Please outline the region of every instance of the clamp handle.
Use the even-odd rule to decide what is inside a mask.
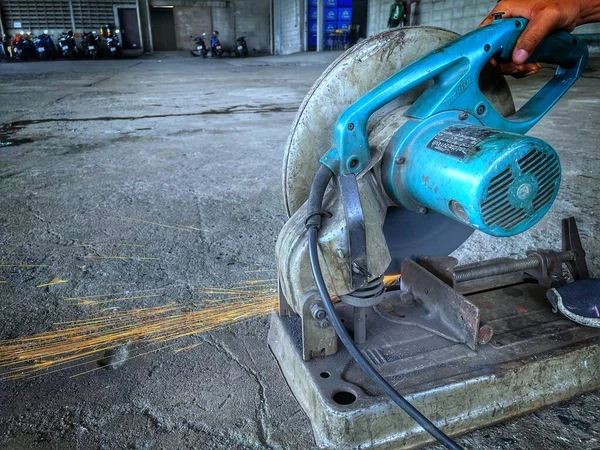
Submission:
[[[585,69],[588,57],[587,47],[584,42],[566,32],[558,32],[546,38],[528,62],[544,62],[558,65],[554,77],[514,114],[506,118],[501,115],[479,89],[478,82],[481,71],[493,55],[501,60],[510,58],[517,40],[529,21],[521,18],[497,19],[488,25],[459,38],[409,65],[364,95],[342,113],[335,124],[332,148],[320,159],[335,174],[359,173],[366,165],[370,158],[367,129],[368,118],[377,110],[401,95],[429,80],[433,80],[433,84],[422,94],[405,114],[410,117],[423,120],[442,111],[455,110],[469,113],[484,126],[516,133],[525,134],[550,110],[574,83]]]

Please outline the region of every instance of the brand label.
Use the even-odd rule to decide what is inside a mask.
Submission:
[[[473,81],[473,78],[466,77],[461,80],[453,91],[449,95],[443,103],[447,107],[451,105],[467,88]]]
[[[475,151],[474,149],[480,142],[489,137],[498,133],[498,131],[483,127],[467,125],[466,126],[458,125],[454,125],[446,128],[439,132],[428,144],[427,148],[443,153],[461,160],[471,153]]]

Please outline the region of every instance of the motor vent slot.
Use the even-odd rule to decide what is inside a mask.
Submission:
[[[486,199],[481,205],[482,217],[486,226],[498,226],[508,231],[530,218],[553,201],[557,193],[560,180],[560,162],[555,154],[548,154],[538,150],[533,150],[518,160],[516,165],[513,169],[507,168],[491,179],[487,192]],[[526,199],[521,207],[515,206],[515,200],[511,201],[511,188],[514,183],[518,183],[524,176],[533,177],[536,191],[534,196]]]

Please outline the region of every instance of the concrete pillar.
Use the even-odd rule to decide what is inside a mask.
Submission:
[[[317,48],[316,46],[317,52],[323,52],[324,30],[324,0],[317,0]]]
[[[308,27],[309,15],[309,0],[304,0],[303,4],[302,25],[303,36],[302,43],[302,51],[308,51],[308,37],[309,31]]]
[[[72,0],[69,0],[69,8],[71,21],[71,25],[73,33],[77,32],[76,31],[76,25],[75,20],[73,7]]]
[[[142,46],[144,53],[149,53],[153,52],[153,45],[151,28],[150,15],[150,9],[149,0],[137,0],[137,4],[138,14],[140,26],[140,30],[142,41]]]
[[[1,10],[0,13],[0,41],[4,40],[5,32],[5,30],[2,17]]]

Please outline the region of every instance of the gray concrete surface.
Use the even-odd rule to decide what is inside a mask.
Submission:
[[[129,308],[164,304],[173,300],[192,306],[199,302],[198,289],[207,286],[229,286],[247,277],[246,269],[275,269],[274,250],[276,236],[285,219],[280,188],[281,151],[300,101],[333,55],[294,55],[289,57],[215,61],[187,58],[0,64],[0,123],[20,125],[16,128],[5,127],[22,145],[0,148],[1,264],[48,264],[37,268],[0,268],[0,323],[0,340],[50,330],[55,322],[87,317],[96,310],[66,302],[63,298],[161,287],[160,296],[129,302]],[[81,367],[32,379],[0,382],[0,446],[12,449],[128,448],[149,449],[314,448],[309,422],[292,397],[266,345],[267,316],[225,329],[184,339],[182,345],[201,344],[181,354],[166,350],[131,360],[116,370],[100,370],[73,378]],[[564,183],[562,192],[549,218],[520,239],[500,240],[477,235],[460,250],[464,260],[488,255],[516,254],[533,245],[557,247],[559,217],[573,213],[579,219],[593,269],[599,270],[597,153],[598,77],[591,71],[532,133],[549,141],[562,155]],[[458,439],[468,449],[600,449],[599,394],[594,393]],[[514,84],[517,99],[521,101],[540,83],[541,77]],[[89,256],[126,254],[159,260],[96,260]],[[35,287],[58,276],[68,282],[44,290]],[[136,219],[198,229],[167,228],[124,219]]]

